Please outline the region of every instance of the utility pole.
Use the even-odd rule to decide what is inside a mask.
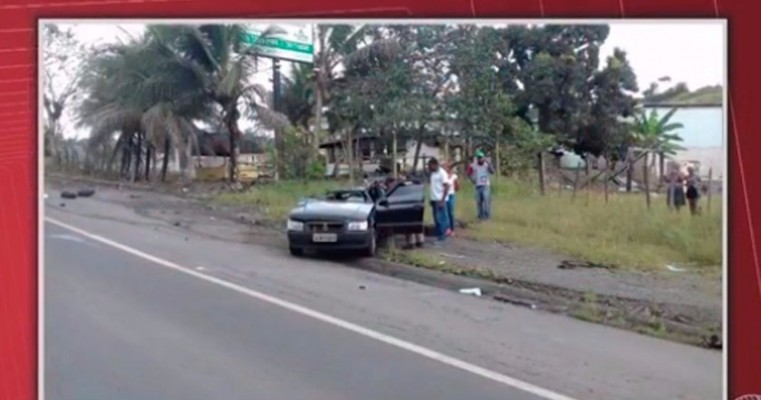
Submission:
[[[272,77],[273,81],[273,111],[280,112],[281,92],[280,59],[274,58],[272,59],[273,67],[273,73]],[[275,179],[278,180],[282,174],[282,160],[280,159],[283,152],[283,137],[282,139],[283,132],[281,132],[276,129],[274,133],[275,149]]]

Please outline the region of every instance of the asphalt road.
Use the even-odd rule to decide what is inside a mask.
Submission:
[[[464,399],[555,400],[564,395],[576,400],[611,399],[721,399],[721,354],[539,312],[495,303],[345,267],[331,262],[292,259],[278,250],[218,241],[160,225],[117,205],[83,200],[64,209],[46,206],[46,216],[82,230],[78,232],[49,223],[45,224],[44,328],[45,392],[47,400],[234,399],[307,399],[311,400],[368,399]],[[286,307],[282,304],[295,304],[309,308]]]

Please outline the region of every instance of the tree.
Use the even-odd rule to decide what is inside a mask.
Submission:
[[[175,60],[167,56],[165,47],[153,37],[146,35],[120,44],[104,46],[93,51],[83,69],[81,75],[82,88],[87,95],[78,108],[79,124],[92,128],[89,145],[93,151],[114,141],[114,134],[117,134],[109,165],[113,162],[118,153],[122,154],[122,174],[131,170],[131,179],[137,179],[142,157],[145,156],[145,165],[149,163],[149,152],[155,160],[157,149],[163,148],[165,164],[163,170],[164,176],[169,156],[174,149],[178,155],[184,178],[188,182],[195,177],[192,159],[194,140],[192,120],[205,118],[212,112],[211,104],[205,95],[203,83],[197,80],[198,76],[193,74],[178,74],[173,65]]]
[[[584,116],[583,122],[576,134],[574,145],[574,150],[580,154],[590,153],[597,156],[602,154],[608,156],[614,152],[625,153],[627,136],[625,126],[622,120],[631,116],[635,110],[636,102],[632,94],[638,90],[636,76],[627,59],[625,52],[619,49],[615,49],[614,54],[607,59],[606,67],[593,76],[590,83],[589,92],[588,114]],[[622,154],[616,154],[617,158],[621,158]]]
[[[678,109],[674,108],[661,117],[656,110],[651,110],[649,114],[645,111],[641,109],[636,112],[634,116],[634,120],[631,132],[631,137],[634,143],[639,146],[654,152],[670,155],[675,155],[677,151],[685,149],[677,143],[683,140],[679,134],[674,132],[683,129],[683,124],[670,122],[677,110]]]
[[[419,26],[403,25],[389,27],[390,34],[399,41],[401,48],[400,58],[406,63],[403,79],[395,82],[404,93],[399,104],[404,115],[397,115],[396,118],[406,122],[406,138],[413,138],[417,144],[413,158],[412,173],[416,172],[423,142],[432,135],[441,136],[448,136],[445,131],[449,122],[451,111],[446,101],[448,94],[454,83],[451,67],[451,55],[457,47],[455,35],[457,30],[455,26],[439,25],[425,25]]]
[[[257,50],[260,40],[276,32],[275,28],[268,29],[257,36],[249,35],[241,25],[149,25],[147,34],[160,49],[167,73],[188,77],[193,81],[205,99],[214,103],[221,122],[229,133],[230,149],[229,180],[236,181],[236,158],[239,140],[242,134],[238,124],[239,119],[246,108],[250,108],[258,120],[276,131],[281,131],[289,126],[287,119],[281,114],[276,113],[264,105],[265,89],[247,80],[257,68]]]
[[[536,125],[539,131],[555,135],[558,143],[573,148],[578,153],[600,154],[609,150],[607,144],[620,139],[619,118],[629,115],[634,106],[633,93],[637,91],[636,78],[623,51],[617,50],[603,69],[599,70],[599,51],[609,32],[608,25],[546,25],[542,26],[512,26],[503,30],[500,51],[503,55],[503,63],[499,66],[504,91],[515,94],[516,114],[532,125]],[[535,119],[530,115],[532,110],[538,111]]]
[[[281,111],[289,120],[291,124],[307,132],[310,130],[310,126],[313,122],[315,99],[315,94],[314,75],[312,66],[307,64],[299,63],[293,67],[291,76],[284,78],[283,92],[281,98]]]
[[[499,159],[499,148],[504,136],[512,125],[508,123],[515,113],[512,97],[504,90],[499,72],[500,54],[494,50],[499,39],[499,32],[495,29],[470,26],[460,26],[458,30],[460,40],[451,61],[451,70],[456,79],[458,89],[456,96],[452,98],[451,107],[468,142],[496,150],[495,156]],[[473,145],[468,145],[468,152],[472,151]]]
[[[44,111],[44,150],[46,155],[52,156],[58,165],[62,162],[63,142],[63,132],[61,131],[60,120],[72,100],[76,100],[76,95],[78,91],[78,70],[85,47],[76,39],[71,28],[63,29],[54,24],[45,24],[42,30],[43,42],[43,88],[42,92]]]

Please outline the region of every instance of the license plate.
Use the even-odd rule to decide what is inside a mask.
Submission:
[[[332,243],[337,241],[337,235],[332,233],[317,233],[313,234],[313,242],[320,243]]]

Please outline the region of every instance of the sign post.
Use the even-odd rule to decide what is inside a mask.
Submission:
[[[281,112],[281,91],[282,87],[281,74],[281,60],[310,64],[314,64],[314,52],[313,31],[310,25],[302,25],[280,24],[265,28],[252,26],[243,34],[243,43],[257,56],[271,58],[273,63],[273,100],[272,109],[276,112]],[[282,132],[275,132],[276,181],[280,175],[282,164],[278,158],[282,156],[283,150]]]

